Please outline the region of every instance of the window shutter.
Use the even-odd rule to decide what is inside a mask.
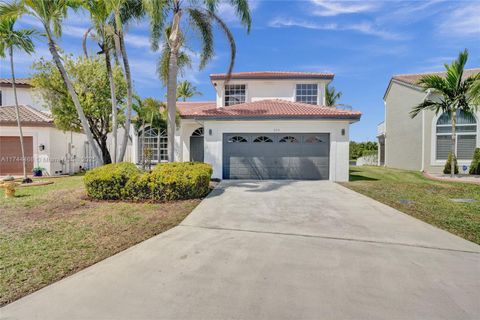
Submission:
[[[456,138],[458,139],[457,144],[457,158],[463,160],[472,160],[476,145],[476,136],[474,135],[460,135]]]
[[[451,135],[438,135],[437,138],[436,159],[439,160],[446,160],[451,150]]]

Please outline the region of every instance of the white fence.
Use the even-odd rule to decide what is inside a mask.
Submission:
[[[372,155],[370,155],[359,157],[357,160],[356,165],[359,166],[367,165],[376,166],[378,165],[378,155],[376,154]]]

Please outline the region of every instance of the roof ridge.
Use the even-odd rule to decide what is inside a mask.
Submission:
[[[29,105],[23,104],[21,105],[23,106],[31,112],[37,115],[41,118],[46,121],[52,122],[54,120],[50,116],[35,108]]]
[[[395,74],[391,77],[406,76],[411,76],[422,75],[433,74],[442,73],[446,73],[446,70],[442,71],[433,71],[427,72],[413,73],[399,74]],[[480,67],[476,67],[474,68],[469,68],[463,70],[466,71],[480,70]]]

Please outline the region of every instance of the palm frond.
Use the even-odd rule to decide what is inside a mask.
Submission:
[[[230,4],[235,8],[236,14],[239,18],[242,24],[247,28],[247,32],[249,33],[251,28],[251,17],[249,5],[248,0],[229,0]]]
[[[159,49],[159,42],[162,36],[164,30],[165,22],[167,15],[169,4],[168,0],[143,0],[143,7],[145,11],[149,17],[150,27],[150,36],[151,48],[155,51]]]
[[[436,112],[434,113],[439,113],[440,111],[447,110],[448,108],[448,104],[443,101],[437,102],[432,100],[426,99],[423,102],[413,107],[409,114],[411,118],[415,118],[418,114],[424,110],[430,110]]]
[[[429,74],[431,75],[426,75],[421,78],[417,83],[418,85],[424,89],[424,91],[428,91],[429,90],[433,92],[440,93],[445,93],[449,92],[449,86],[445,79],[445,78],[442,77],[436,74]]]
[[[230,45],[230,61],[228,69],[226,78],[226,82],[230,81],[230,77],[234,67],[236,56],[236,46],[234,37],[232,33],[226,24],[218,15],[213,12],[209,12],[209,14],[214,21],[218,24],[220,28],[224,33]]]
[[[211,18],[208,14],[201,11],[193,8],[187,9],[192,22],[192,25],[199,31],[202,44],[202,49],[199,68],[203,69],[209,61],[213,58],[214,54],[213,39],[213,33],[212,29]]]

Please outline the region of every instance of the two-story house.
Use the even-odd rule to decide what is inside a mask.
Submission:
[[[45,104],[30,83],[30,79],[20,78],[16,80],[17,94],[24,139],[25,154],[27,165],[27,174],[31,175],[33,167],[40,167],[44,169],[44,174],[51,175],[67,174],[77,172],[81,166],[88,166],[91,161],[88,155],[90,151],[86,144],[86,137],[83,133],[66,132],[56,129],[52,119]],[[19,132],[16,118],[15,103],[11,80],[7,78],[0,78],[0,176],[13,175],[21,175],[23,171]]]
[[[181,118],[176,137],[176,161],[203,161],[213,166],[213,177],[223,179],[322,179],[336,181],[347,181],[349,174],[349,125],[360,120],[361,113],[325,106],[325,87],[335,75],[326,73],[280,72],[241,72],[232,74],[228,82],[225,74],[211,74],[210,79],[216,91],[216,101],[202,102],[178,102],[177,107]],[[153,129],[147,127],[144,134],[139,133],[135,142],[136,158],[138,162],[143,145],[148,147],[154,154],[153,158],[158,161],[165,160],[167,153],[166,138]]]
[[[413,107],[423,102],[426,98],[434,100],[438,98],[435,93],[423,91],[418,82],[424,74],[408,74],[396,75],[391,78],[384,96],[385,110],[385,121],[380,124],[377,129],[377,135],[379,143],[379,164],[394,168],[429,172],[434,173],[441,173],[451,150],[451,138],[452,132],[451,119],[449,115],[426,110],[421,112],[418,116],[412,119],[409,114]],[[475,148],[480,147],[480,109],[474,114],[467,114],[459,111],[457,115],[456,143],[455,147],[460,173],[467,173],[472,160]],[[480,68],[465,70],[464,75],[466,77],[480,73]],[[437,72],[441,76],[445,76],[445,72]]]

